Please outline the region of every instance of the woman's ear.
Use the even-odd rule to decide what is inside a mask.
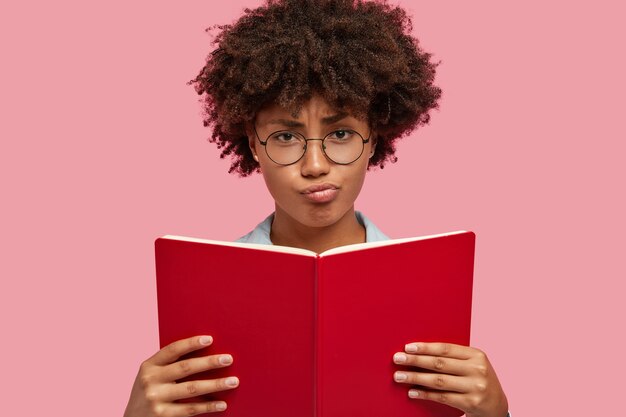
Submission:
[[[375,134],[373,134],[373,136],[371,140],[371,148],[369,158],[372,158],[375,152],[378,136]],[[373,133],[375,133],[374,131]]]
[[[248,141],[249,147],[252,153],[254,159],[258,164],[259,160],[257,154],[257,141],[255,140],[256,136],[253,130],[252,126],[249,122],[245,122],[245,131],[248,138]]]

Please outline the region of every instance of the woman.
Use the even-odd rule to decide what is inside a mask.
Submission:
[[[350,0],[274,0],[254,10],[249,10],[232,26],[223,26],[215,41],[217,46],[198,76],[190,82],[205,99],[205,124],[213,129],[212,139],[233,162],[230,171],[245,176],[260,171],[275,202],[275,212],[239,241],[298,247],[320,252],[339,246],[388,238],[362,214],[354,211],[354,203],[362,187],[368,168],[395,161],[395,141],[429,120],[429,111],[436,106],[442,91],[433,84],[436,66],[411,35],[410,21],[403,9],[376,2],[357,2]],[[425,343],[407,340],[405,351],[396,353],[393,358],[396,363],[422,369],[411,372],[397,372],[389,377],[406,386],[409,398],[447,403],[473,417],[506,417],[508,410],[507,399],[485,354],[476,348],[442,343]],[[142,364],[133,387],[125,415],[129,417],[156,416],[185,416],[226,410],[227,404],[223,401],[189,404],[176,403],[180,399],[236,388],[240,382],[235,375],[226,378],[175,383],[180,379],[200,372],[229,366],[235,358],[227,354],[181,360],[181,356],[211,344],[213,336],[204,335],[178,341],[162,349]]]

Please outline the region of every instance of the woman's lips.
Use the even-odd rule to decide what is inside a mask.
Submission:
[[[324,184],[312,186],[308,188],[301,192],[304,197],[310,201],[317,203],[327,203],[333,201],[337,197],[338,193],[338,187],[330,184]]]

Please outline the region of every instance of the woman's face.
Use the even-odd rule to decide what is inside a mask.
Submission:
[[[332,225],[342,218],[353,206],[364,182],[369,159],[373,149],[373,136],[366,121],[357,119],[349,114],[335,110],[320,96],[314,95],[302,108],[295,119],[289,110],[274,104],[264,106],[257,114],[254,125],[247,128],[250,148],[258,161],[268,189],[276,203],[276,216],[286,216],[300,225],[310,227],[324,227]],[[308,141],[305,155],[293,165],[279,165],[269,158],[265,148],[260,142],[266,140],[271,133],[284,130],[300,134],[307,138],[323,138],[330,134],[332,138],[344,138],[351,131],[356,131],[365,139],[370,138],[359,158],[348,165],[337,164],[327,158],[322,149],[322,142],[318,140]],[[287,134],[274,139],[283,142],[293,140],[293,136]]]

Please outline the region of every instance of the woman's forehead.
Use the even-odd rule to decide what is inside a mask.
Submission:
[[[363,117],[358,117],[347,108],[339,108],[331,104],[320,95],[315,95],[303,102],[299,108],[287,108],[274,101],[267,103],[260,108],[256,115],[256,120],[260,122],[268,122],[273,119],[285,119],[298,120],[311,118],[318,118],[329,124],[347,118],[353,118],[361,121]]]

